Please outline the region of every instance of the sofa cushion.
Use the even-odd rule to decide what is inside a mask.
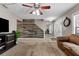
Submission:
[[[74,43],[66,42],[61,43],[66,47],[71,47],[76,45]]]
[[[64,36],[62,37],[58,37],[56,38],[60,41],[64,41],[63,42],[65,41],[68,42],[69,41],[69,37],[68,36]]]
[[[71,42],[79,45],[79,36],[73,34],[69,36],[69,41]]]
[[[67,42],[63,42],[63,45],[68,48],[73,50],[75,53],[79,55],[79,45],[78,45],[71,43]]]

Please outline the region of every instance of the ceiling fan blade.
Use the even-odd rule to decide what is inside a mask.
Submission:
[[[32,7],[33,6],[22,4],[22,6],[28,7]]]
[[[34,12],[32,11],[29,13],[32,14]]]
[[[40,15],[43,15],[42,11],[40,9],[39,12],[40,10]]]
[[[50,9],[50,6],[42,6],[41,9]]]

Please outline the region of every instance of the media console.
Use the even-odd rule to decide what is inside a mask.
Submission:
[[[16,34],[14,33],[0,33],[0,54],[6,51],[15,45],[16,45]]]

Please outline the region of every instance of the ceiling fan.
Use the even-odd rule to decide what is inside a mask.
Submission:
[[[41,3],[29,3],[32,5],[22,4],[22,6],[23,6],[31,8],[33,8],[35,9],[31,11],[30,14],[43,15],[43,12],[40,10],[45,10],[50,9],[50,6],[41,6]]]

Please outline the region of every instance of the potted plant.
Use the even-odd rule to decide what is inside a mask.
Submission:
[[[16,30],[16,42],[17,40],[20,36],[20,31],[18,30]]]

